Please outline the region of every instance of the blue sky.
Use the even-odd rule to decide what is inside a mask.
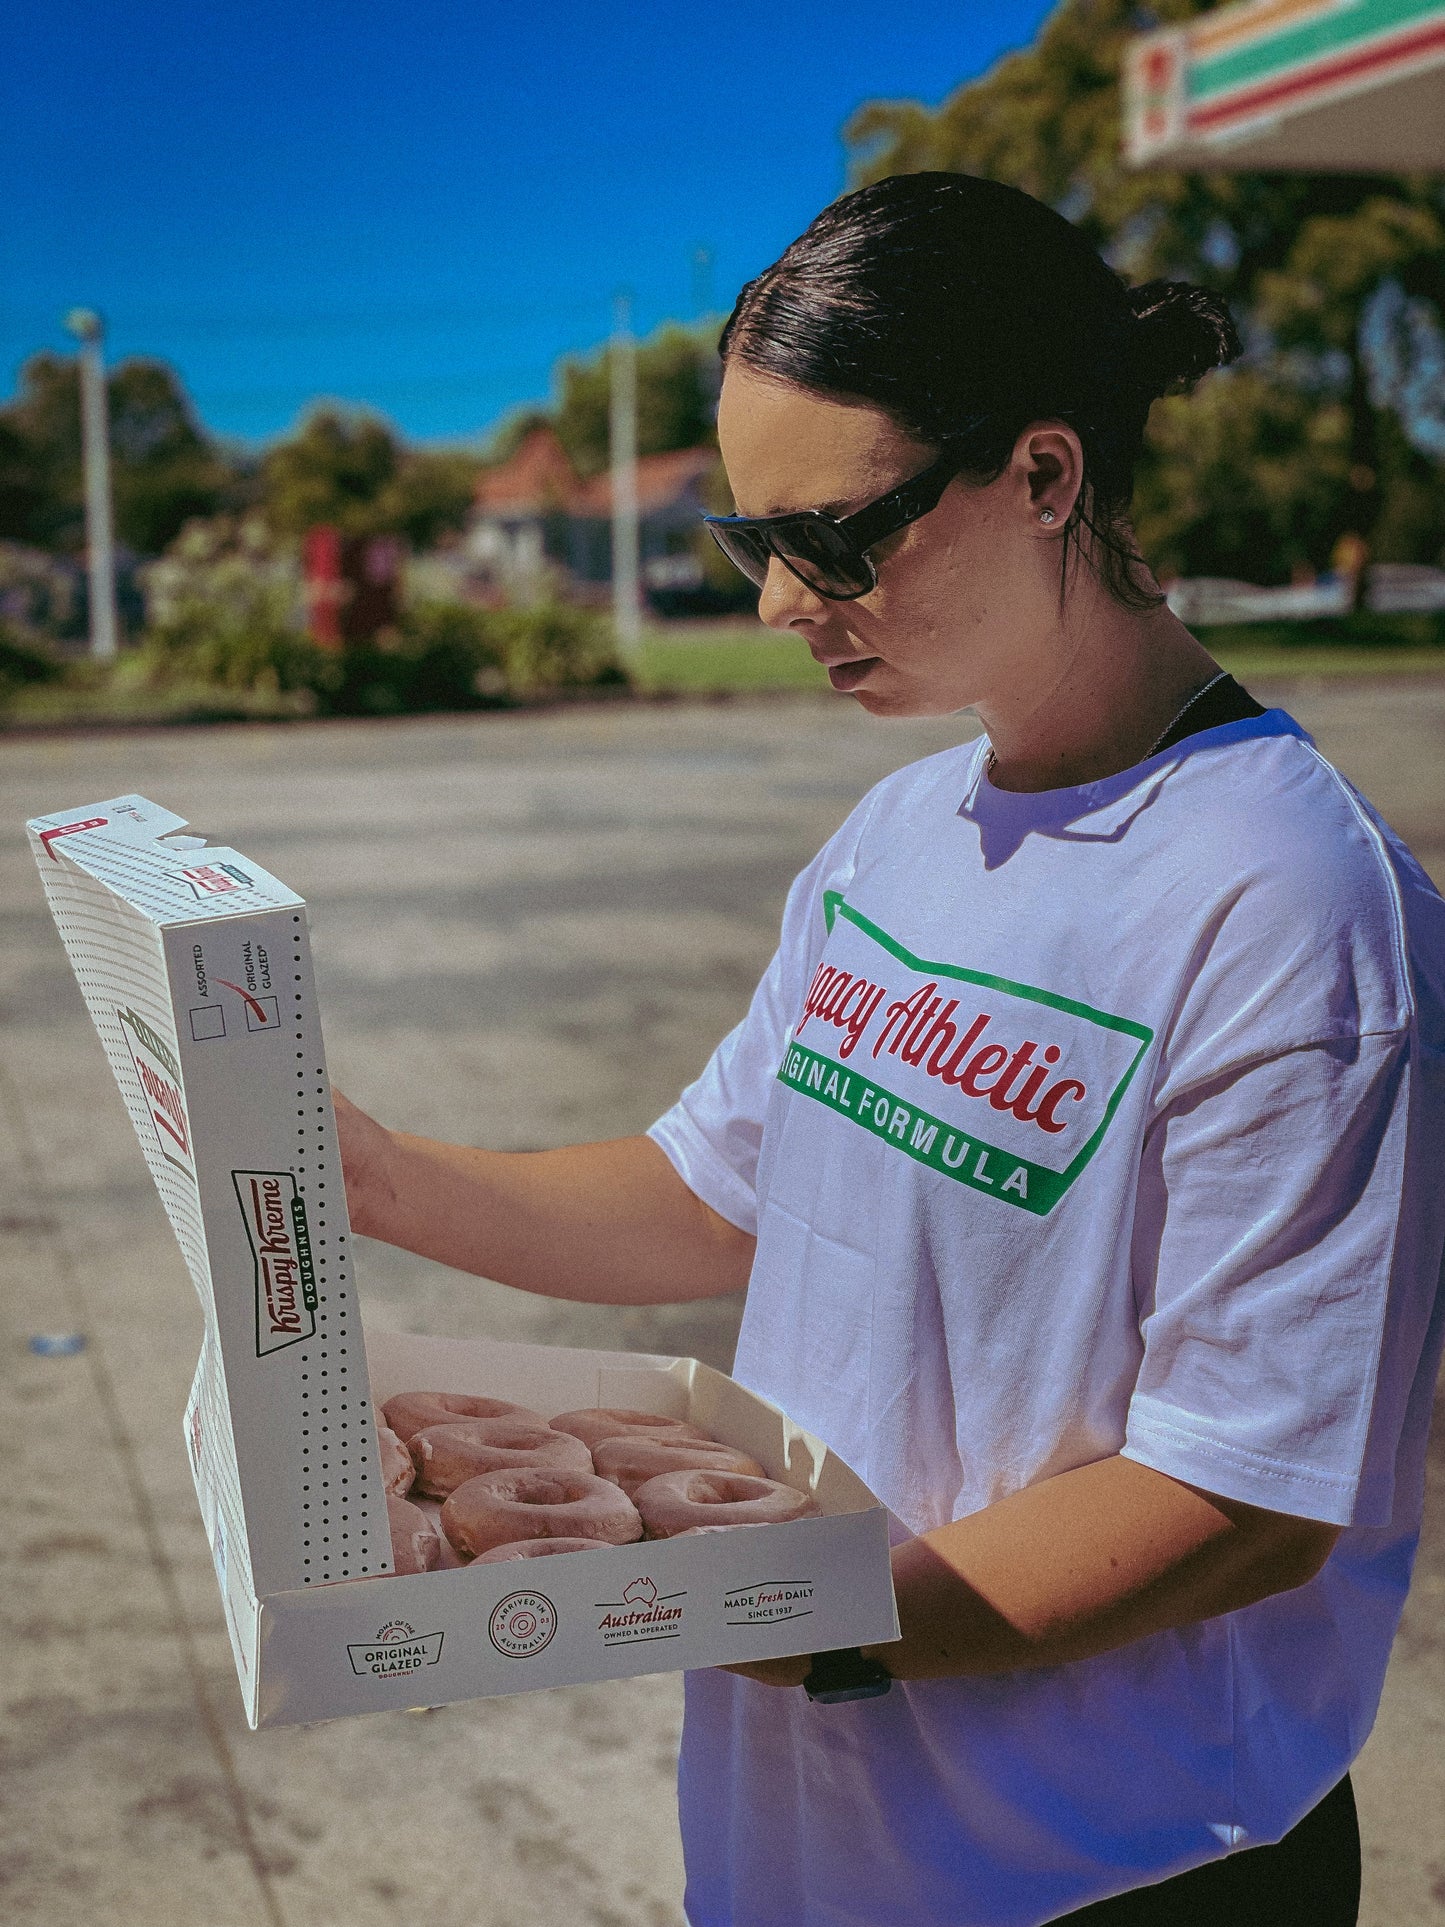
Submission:
[[[721,308],[845,183],[841,126],[865,98],[909,96],[933,103],[1036,33],[1045,0],[975,0],[924,6],[742,0],[668,6],[620,0],[612,7],[489,0],[286,0],[49,1],[10,12],[0,90],[0,394],[9,394],[29,353],[68,345],[59,318],[77,302],[101,308],[110,323],[110,354],[154,353],[174,364],[213,431],[254,441],[282,433],[320,396],[373,406],[417,439],[473,439],[520,402],[545,396],[554,360],[604,338],[614,290],[630,287],[640,328],[693,313],[702,294],[694,254],[709,250],[711,304]]]

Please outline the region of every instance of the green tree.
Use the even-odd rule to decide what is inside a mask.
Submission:
[[[1149,448],[1137,481],[1133,520],[1142,550],[1161,577],[1223,575],[1253,580],[1287,576],[1328,553],[1337,505],[1348,484],[1350,444],[1348,411],[1340,400],[1310,395],[1248,367],[1208,382],[1193,396],[1170,396],[1156,404],[1151,419]]]
[[[869,103],[846,128],[858,182],[924,169],[958,170],[1010,182],[1062,209],[1131,280],[1163,275],[1198,280],[1226,294],[1244,325],[1257,380],[1237,375],[1234,395],[1214,405],[1235,436],[1230,466],[1245,477],[1257,459],[1269,471],[1271,500],[1297,492],[1308,506],[1282,524],[1278,507],[1258,519],[1223,516],[1213,557],[1203,518],[1222,473],[1208,433],[1201,436],[1201,473],[1193,474],[1178,411],[1159,413],[1140,483],[1155,541],[1214,564],[1209,572],[1239,573],[1243,555],[1265,576],[1284,572],[1305,529],[1318,565],[1342,529],[1359,528],[1380,555],[1413,542],[1421,559],[1435,559],[1445,524],[1421,509],[1423,455],[1410,445],[1411,428],[1373,400],[1361,325],[1368,303],[1389,279],[1439,308],[1445,289],[1440,190],[1427,181],[1370,175],[1193,174],[1125,168],[1121,161],[1120,76],[1124,44],[1140,27],[1133,0],[1062,0],[1030,47],[1010,55],[933,110],[911,101]],[[1312,405],[1347,408],[1349,460],[1330,463],[1328,507],[1321,509],[1318,438],[1335,430],[1307,426]],[[1203,0],[1157,0],[1150,13],[1161,24],[1179,24],[1206,10]],[[1265,528],[1280,530],[1278,547],[1264,554]],[[1169,520],[1172,499],[1181,502],[1179,530]]]
[[[159,554],[191,517],[213,514],[244,492],[244,474],[203,431],[173,371],[158,361],[134,357],[111,369],[107,382],[116,532],[119,540],[140,554]],[[0,411],[0,535],[50,549],[77,551],[85,543],[78,370],[75,358],[46,353],[32,358],[22,371],[17,399]]]
[[[687,328],[668,323],[637,347],[638,449],[644,455],[715,442],[714,418],[718,376],[715,327]],[[609,347],[589,359],[567,358],[559,369],[559,401],[552,421],[579,474],[597,474],[608,463],[611,363]]]
[[[262,460],[262,494],[267,521],[276,532],[297,537],[316,525],[333,525],[348,535],[396,534],[404,537],[417,549],[430,548],[445,531],[461,528],[471,504],[481,460],[459,451],[408,450],[383,420],[364,412],[323,408],[312,413],[293,437],[274,446]]]
[[[327,407],[310,413],[295,436],[272,447],[263,458],[261,473],[263,507],[268,524],[279,533],[298,537],[317,525],[334,525],[347,534],[362,535],[377,532],[377,504],[402,467],[401,443],[386,423],[373,415]]]
[[[416,551],[433,547],[443,535],[462,529],[474,499],[481,462],[476,456],[455,450],[411,450],[378,499],[378,517],[386,528],[405,537]]]

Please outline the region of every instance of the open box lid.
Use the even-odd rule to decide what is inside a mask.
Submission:
[[[142,796],[130,795],[33,819],[27,826],[44,881],[47,864],[60,865],[62,858],[107,887],[143,917],[161,927],[214,920],[218,916],[250,914],[261,908],[304,908],[301,897],[234,849],[207,846],[205,838],[188,834],[186,819]]]
[[[349,1226],[302,898],[248,858],[185,833],[185,819],[143,797],[126,796],[37,818],[28,827],[46,897],[201,1301],[206,1331],[186,1422],[187,1443],[222,1584],[256,1597],[390,1569],[390,1544],[350,1256]]]

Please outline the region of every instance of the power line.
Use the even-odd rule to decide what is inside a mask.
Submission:
[[[356,385],[370,396],[384,396],[399,402],[484,394],[498,386],[538,382],[545,388],[551,384],[552,364],[533,363],[526,367],[494,369],[472,375],[372,379],[358,376]],[[279,408],[292,405],[319,406],[330,404],[346,407],[360,405],[315,384],[298,381],[287,385],[215,388],[187,383],[187,392],[196,407],[250,405]]]
[[[512,321],[522,323],[586,317],[601,321],[608,311],[604,300],[574,297],[566,300],[543,300],[500,303],[436,303],[397,308],[364,307],[304,310],[191,310],[170,307],[110,308],[112,333],[118,326],[129,332],[178,329],[191,333],[258,336],[303,333],[382,332],[398,328],[472,326]],[[55,319],[52,308],[37,306],[26,308],[0,306],[0,327],[22,331],[49,332]]]

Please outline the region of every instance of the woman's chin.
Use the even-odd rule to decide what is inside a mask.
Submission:
[[[885,670],[881,674],[875,673],[859,688],[851,693],[851,700],[874,716],[891,719],[923,718],[951,714],[957,706],[949,695],[918,686]]]

